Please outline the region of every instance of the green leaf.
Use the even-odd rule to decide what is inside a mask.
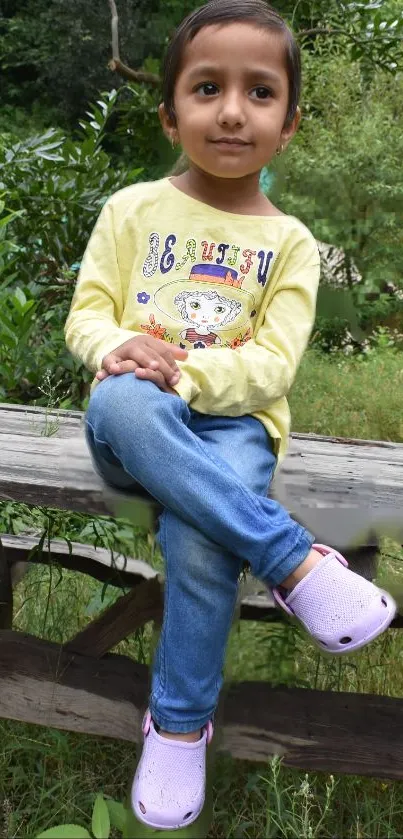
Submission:
[[[74,824],[65,824],[63,825],[59,825],[44,831],[35,838],[37,839],[91,839],[91,834],[82,826]]]
[[[108,839],[110,831],[110,820],[108,808],[102,794],[98,794],[95,800],[92,817],[92,831],[96,839]]]
[[[21,307],[24,307],[27,301],[27,299],[24,293],[20,287],[17,287],[14,292],[14,301],[19,303]]]
[[[123,832],[126,822],[127,813],[126,809],[122,803],[112,800],[106,800],[106,804],[108,809],[111,825],[115,828],[121,832]]]

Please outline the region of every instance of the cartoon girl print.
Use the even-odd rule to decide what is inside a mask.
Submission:
[[[191,291],[187,290],[181,292],[174,297],[174,303],[177,307],[183,320],[188,323],[189,327],[180,333],[180,337],[193,345],[193,348],[202,348],[221,344],[221,338],[212,330],[222,328],[227,324],[236,319],[242,309],[241,303],[223,296],[212,290],[206,291]]]
[[[190,276],[186,279],[175,280],[162,286],[154,294],[154,305],[173,320],[187,325],[179,334],[180,338],[194,349],[225,345],[225,341],[218,335],[219,331],[229,330],[231,338],[234,330],[250,322],[250,314],[255,308],[254,295],[242,289],[243,278],[233,268],[223,265],[202,263],[193,265]]]

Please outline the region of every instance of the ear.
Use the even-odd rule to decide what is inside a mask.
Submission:
[[[176,124],[168,114],[165,107],[164,103],[160,103],[158,110],[158,114],[164,134],[171,143],[177,144],[179,140],[179,137],[177,129]]]
[[[298,129],[301,119],[301,110],[298,106],[295,115],[291,123],[288,123],[283,129],[281,135],[281,142],[285,149],[289,143]]]

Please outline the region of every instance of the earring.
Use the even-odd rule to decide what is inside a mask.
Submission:
[[[276,153],[278,156],[282,154],[284,150],[284,145],[282,142],[278,148],[277,147]]]

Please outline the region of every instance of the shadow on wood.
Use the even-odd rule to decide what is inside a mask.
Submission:
[[[12,627],[13,605],[13,597],[12,582],[9,563],[8,564],[6,553],[0,538],[0,629],[8,629]]]

